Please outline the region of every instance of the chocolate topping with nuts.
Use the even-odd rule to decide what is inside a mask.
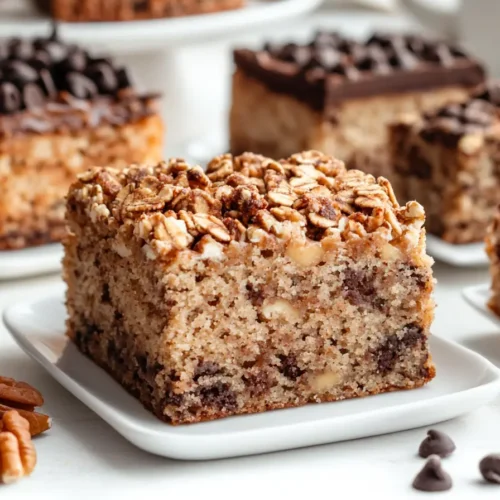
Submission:
[[[292,43],[284,45],[266,44],[262,51],[254,51],[241,49],[234,52],[236,66],[250,76],[262,81],[273,91],[292,94],[319,110],[345,99],[358,98],[367,96],[437,88],[449,85],[470,86],[478,85],[484,81],[484,70],[480,64],[466,55],[462,50],[440,41],[429,40],[416,35],[398,35],[376,34],[361,43],[343,37],[336,33],[318,33],[308,45],[304,46]]]
[[[400,208],[388,181],[382,177],[378,179],[356,170],[347,170],[342,162],[314,151],[297,154],[279,162],[249,153],[236,157],[224,155],[211,161],[205,174],[199,165],[193,167],[178,159],[152,167],[133,167],[120,172],[110,169],[95,169],[81,176],[70,192],[68,204],[71,210],[71,200],[74,196],[95,221],[121,226],[125,234],[134,234],[144,244],[149,257],[171,256],[172,252],[189,248],[203,251],[207,237],[218,246],[234,241],[256,243],[267,238],[285,241],[321,240],[328,237],[341,241],[366,237],[368,232],[380,234],[387,241],[394,239],[416,241],[424,220],[423,208],[414,201]]]
[[[9,135],[21,132],[45,132],[78,128],[85,126],[94,126],[103,122],[115,124],[149,115],[157,110],[153,104],[155,96],[140,97],[134,94],[125,69],[116,67],[110,59],[94,58],[85,51],[73,45],[64,44],[54,34],[48,38],[39,38],[32,40],[10,39],[0,43],[0,135]]]
[[[420,134],[423,139],[429,142],[438,142],[453,149],[463,135],[482,133],[493,124],[499,113],[500,99],[500,86],[493,82],[487,85],[482,86],[476,91],[470,100],[460,104],[449,104],[436,111],[424,115],[424,121]]]

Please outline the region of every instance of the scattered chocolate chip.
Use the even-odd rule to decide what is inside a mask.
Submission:
[[[0,112],[7,113],[11,113],[16,111],[20,109],[21,105],[21,96],[19,91],[15,85],[9,82],[0,83]]]
[[[57,89],[52,77],[49,71],[45,69],[42,69],[39,75],[40,79],[40,83],[47,96],[54,98],[57,94]]]
[[[493,483],[500,484],[500,454],[490,454],[482,459],[479,465],[479,469],[482,475],[487,482]]]
[[[440,459],[437,455],[431,455],[422,469],[415,478],[413,482],[413,488],[421,491],[430,492],[446,491],[452,488],[452,481],[451,477],[442,467]]]
[[[98,89],[95,83],[90,79],[84,75],[76,72],[72,72],[66,75],[67,88],[70,93],[74,96],[80,99],[88,99],[93,97],[98,94]]]
[[[11,58],[15,59],[26,60],[30,58],[33,54],[33,46],[30,41],[16,38],[9,41],[9,53]]]
[[[427,436],[422,442],[419,448],[419,455],[423,458],[427,458],[432,455],[437,455],[444,459],[455,451],[456,447],[451,438],[445,433],[432,429],[428,431]]]

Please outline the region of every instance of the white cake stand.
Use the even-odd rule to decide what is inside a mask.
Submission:
[[[196,135],[197,111],[206,78],[216,79],[218,74],[227,76],[221,65],[231,64],[230,54],[223,50],[221,54],[210,54],[212,68],[203,67],[205,61],[197,60],[185,65],[184,48],[189,47],[206,47],[235,35],[241,35],[275,23],[280,23],[311,11],[321,4],[323,0],[249,0],[247,6],[241,9],[210,14],[144,21],[93,23],[59,23],[59,34],[63,40],[87,46],[94,51],[111,54],[129,67],[138,87],[147,91],[159,91],[164,95],[162,111],[169,128],[167,152],[171,152],[176,144],[181,144],[189,137]],[[33,11],[29,7],[19,8],[17,2],[12,2],[14,12],[0,15],[0,37],[14,36],[29,37],[47,34],[51,29],[51,20]],[[193,71],[197,65],[201,66],[199,72]],[[226,85],[222,80],[220,86]]]

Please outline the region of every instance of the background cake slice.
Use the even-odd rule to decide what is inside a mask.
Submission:
[[[239,154],[248,151],[264,154],[273,158],[282,158],[302,149],[315,149],[335,155],[351,168],[357,168],[375,174],[388,175],[387,126],[402,113],[426,112],[449,102],[460,102],[467,99],[471,89],[484,81],[484,72],[480,64],[459,49],[438,41],[430,40],[414,35],[375,35],[362,42],[357,42],[334,33],[320,33],[308,44],[268,44],[261,50],[238,49],[234,53],[235,70],[232,91],[232,106],[230,116],[230,147],[232,153]]]
[[[135,92],[124,69],[116,66],[109,59],[93,57],[81,48],[64,44],[52,37],[47,39],[26,40],[14,39],[4,41],[0,46],[0,250],[18,248],[59,240],[64,233],[64,197],[76,174],[96,165],[109,165],[121,167],[131,163],[156,162],[162,157],[163,125],[157,111],[156,97],[152,95],[141,95]]]
[[[107,0],[102,2],[93,0],[36,0],[38,4],[43,10],[48,11],[58,20],[73,22],[118,21],[127,21],[203,14],[240,8],[245,5],[245,0],[144,0],[140,1],[134,0]]]
[[[428,231],[451,243],[467,243],[483,241],[489,224],[500,200],[500,119],[498,106],[500,102],[500,85],[493,83],[474,93],[465,103],[446,105],[431,113],[421,115],[408,115],[391,126],[391,162],[394,170],[392,178],[397,196],[402,201],[417,199],[426,209]]]
[[[218,157],[209,164],[207,173],[178,159],[152,167],[133,167],[123,170],[95,169],[83,175],[70,189],[66,208],[70,232],[65,244],[64,275],[67,283],[68,335],[82,352],[99,364],[160,418],[176,424],[336,400],[420,387],[433,378],[435,371],[429,353],[428,339],[434,311],[431,259],[425,253],[424,209],[414,201],[400,208],[388,182],[355,170],[347,171],[342,162],[315,152],[305,152],[278,162],[252,154]]]

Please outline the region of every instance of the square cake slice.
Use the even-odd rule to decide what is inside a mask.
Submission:
[[[0,43],[0,250],[16,249],[60,240],[65,232],[64,211],[64,198],[70,185],[78,174],[95,165],[123,167],[132,163],[158,162],[162,156],[164,128],[159,115],[156,96],[139,94],[132,86],[125,69],[117,66],[110,59],[94,57],[81,48],[63,43],[54,37],[29,40],[11,39]]]
[[[92,169],[72,185],[67,200],[67,216],[70,232],[65,242],[64,274],[67,284],[68,334],[79,349],[101,366],[160,418],[177,425],[235,415],[357,397],[422,386],[435,376],[427,342],[434,313],[432,259],[425,254],[424,211],[416,201],[400,207],[387,180],[345,168],[342,162],[317,152],[303,152],[280,162],[252,154],[219,156],[210,163],[206,172],[177,159],[151,167],[133,167],[120,171],[107,168]]]
[[[472,88],[484,81],[484,71],[480,64],[459,49],[445,43],[413,35],[394,35],[376,34],[361,42],[352,40],[335,33],[320,33],[308,44],[266,44],[262,50],[237,49],[234,53],[235,70],[232,89],[232,106],[230,116],[230,147],[233,155],[249,151],[275,158],[283,158],[303,149],[316,149],[334,155],[346,163],[349,168],[356,168],[377,175],[388,175],[387,126],[402,113],[430,111],[446,103],[466,100]]]
[[[446,105],[431,113],[420,115],[408,115],[391,126],[390,139],[394,189],[400,201],[417,200],[425,207],[428,231],[448,242],[458,244],[483,241],[500,199],[500,119],[499,115],[500,95],[500,85],[493,83],[478,90],[470,99],[463,103]]]

